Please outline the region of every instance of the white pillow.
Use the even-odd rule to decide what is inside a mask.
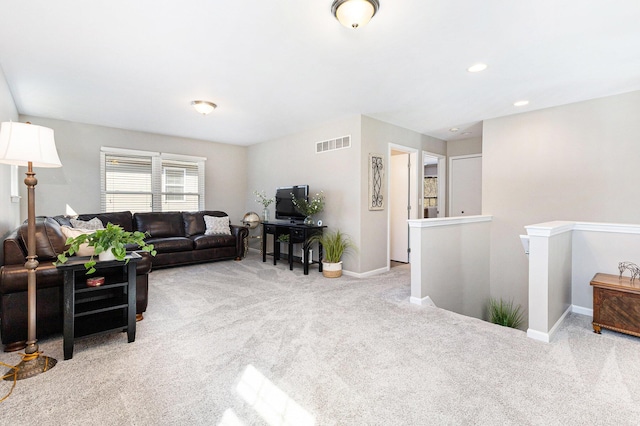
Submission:
[[[90,234],[94,232],[94,230],[82,229],[77,228],[73,228],[66,226],[61,226],[61,230],[66,239],[71,238],[75,238],[80,235],[86,234]],[[80,245],[77,253],[76,254],[80,256],[91,256],[95,254],[95,250],[94,247],[90,247],[87,243]]]
[[[78,228],[86,230],[93,230],[104,229],[103,223],[96,217],[95,217],[88,221],[85,221],[73,218],[69,220],[74,228]]]
[[[221,217],[217,217],[205,215],[204,217],[205,223],[206,228],[205,235],[231,235],[229,217],[227,216]]]

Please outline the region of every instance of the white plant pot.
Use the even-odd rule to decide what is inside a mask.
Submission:
[[[328,278],[337,278],[341,276],[342,274],[342,261],[335,263],[322,262],[323,266],[323,276],[327,277]]]
[[[102,261],[111,261],[116,259],[115,255],[112,252],[111,248],[110,248],[105,251],[101,252],[98,256],[99,260]]]

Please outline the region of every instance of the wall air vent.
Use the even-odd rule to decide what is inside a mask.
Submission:
[[[351,147],[351,139],[349,135],[329,140],[317,142],[316,145],[316,153],[321,153],[340,149],[349,148]]]

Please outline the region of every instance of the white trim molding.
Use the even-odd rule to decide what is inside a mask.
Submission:
[[[493,216],[489,215],[476,215],[472,216],[449,217],[439,218],[423,219],[409,220],[409,227],[414,228],[425,228],[442,226],[457,225],[481,222],[488,222],[492,221]]]
[[[424,298],[419,298],[411,296],[410,299],[410,303],[422,306],[426,306],[437,307],[430,297],[428,296],[422,297]]]
[[[572,310],[572,306],[569,306],[564,312],[561,317],[560,317],[549,331],[550,332],[546,333],[529,328],[527,331],[527,336],[533,339],[548,343],[550,342],[553,336],[566,317]]]
[[[574,313],[588,316],[593,317],[593,309],[589,308],[587,308],[575,305],[571,305],[571,311]]]

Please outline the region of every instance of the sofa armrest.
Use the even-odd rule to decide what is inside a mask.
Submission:
[[[249,234],[249,230],[248,226],[238,225],[230,225],[231,230],[232,234],[236,237],[236,248],[237,258],[240,259],[245,256],[245,240]]]
[[[20,239],[17,234],[17,230],[12,231],[3,242],[4,258],[2,264],[5,265],[17,265],[15,264],[23,265],[26,261],[27,252]]]

